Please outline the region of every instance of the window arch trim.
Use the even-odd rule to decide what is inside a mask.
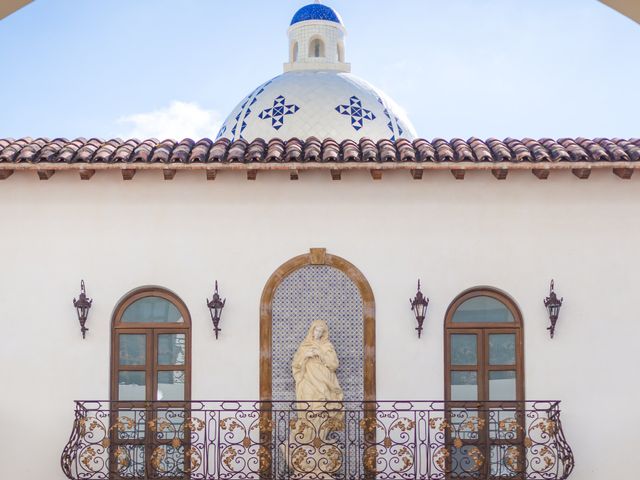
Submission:
[[[493,287],[485,286],[478,286],[467,289],[454,298],[446,310],[445,321],[445,327],[454,328],[467,328],[472,329],[481,326],[485,328],[522,328],[523,324],[521,311],[514,299],[507,293],[502,290]],[[481,323],[467,322],[453,322],[454,315],[459,307],[468,300],[482,296],[490,297],[500,302],[511,312],[514,322],[485,322]]]
[[[142,286],[134,289],[125,294],[117,303],[112,315],[112,327],[119,329],[128,329],[152,327],[158,328],[177,329],[191,328],[191,319],[189,311],[183,300],[171,290],[158,286]],[[182,315],[183,323],[169,322],[164,323],[160,322],[122,322],[122,317],[126,309],[138,300],[148,297],[158,297],[166,300],[173,304]]]

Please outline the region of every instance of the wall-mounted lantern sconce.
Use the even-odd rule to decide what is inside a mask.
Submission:
[[[220,331],[219,324],[221,317],[222,311],[226,303],[226,299],[221,299],[221,298],[218,292],[218,283],[216,280],[215,285],[215,290],[211,300],[207,300],[207,305],[210,311],[212,321],[214,329],[216,339],[217,339]]]
[[[85,284],[83,280],[81,280],[81,291],[78,299],[73,298],[73,304],[77,311],[78,318],[80,325],[83,339],[85,339],[86,332],[88,329],[85,325],[87,320],[89,311],[92,305],[92,298],[87,297],[85,289]]]
[[[420,339],[423,328],[423,325],[426,315],[427,308],[429,303],[429,298],[425,297],[421,291],[420,286],[420,280],[418,280],[418,287],[416,295],[412,301],[410,298],[411,309],[414,313],[418,326],[415,328],[418,332],[418,336]]]
[[[563,298],[558,299],[558,298],[554,290],[554,282],[555,281],[551,280],[550,288],[550,292],[549,296],[544,299],[544,304],[548,311],[550,323],[550,326],[546,329],[550,331],[551,338],[553,338],[555,330],[556,323],[558,319],[560,308],[563,302]]]

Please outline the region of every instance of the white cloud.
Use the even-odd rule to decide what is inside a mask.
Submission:
[[[121,117],[116,121],[120,124],[128,124],[130,129],[119,135],[119,137],[144,139],[149,138],[157,138],[161,140],[168,138],[175,139],[191,138],[198,139],[205,137],[215,137],[222,123],[221,114],[212,110],[206,110],[194,102],[172,101],[168,107],[158,109],[150,112],[133,114]]]

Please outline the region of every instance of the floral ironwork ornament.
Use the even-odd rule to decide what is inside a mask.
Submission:
[[[81,280],[81,291],[78,299],[74,298],[73,300],[73,304],[76,309],[81,329],[83,339],[87,338],[86,337],[86,333],[88,329],[85,325],[88,317],[89,311],[92,305],[92,299],[86,296],[85,285],[84,280]]]
[[[221,298],[218,292],[218,283],[216,280],[215,285],[215,289],[211,300],[207,300],[207,305],[210,311],[212,321],[214,329],[216,339],[218,339],[219,333],[221,330],[219,327],[222,311],[226,303],[226,299],[221,299]]]
[[[410,298],[411,309],[414,313],[418,326],[415,328],[418,332],[418,336],[420,339],[423,328],[423,324],[426,317],[426,313],[429,302],[429,298],[425,297],[421,291],[420,279],[418,282],[418,287],[416,295],[413,300]]]
[[[550,292],[549,296],[544,299],[544,304],[548,311],[550,323],[550,326],[546,328],[550,333],[550,337],[553,338],[554,336],[555,329],[559,314],[560,308],[563,302],[563,298],[558,299],[558,298],[554,290],[554,280],[551,280],[550,288]]]

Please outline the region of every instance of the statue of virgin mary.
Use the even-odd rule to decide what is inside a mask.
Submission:
[[[326,321],[316,320],[311,325],[305,338],[298,348],[293,358],[292,371],[295,382],[296,400],[299,417],[291,423],[291,435],[289,443],[281,447],[283,455],[287,460],[289,467],[293,472],[289,477],[295,480],[307,478],[310,474],[316,480],[332,479],[334,473],[340,469],[342,464],[342,454],[335,444],[335,438],[330,438],[330,433],[342,429],[344,416],[342,402],[344,395],[336,375],[339,362],[335,349],[329,339],[329,331]]]
[[[298,402],[304,401],[309,402],[317,401],[326,402],[333,401],[342,402],[344,395],[336,375],[336,371],[339,365],[337,354],[332,344],[329,340],[329,332],[327,324],[324,320],[316,320],[311,324],[306,337],[297,350],[293,358],[292,371],[295,382],[296,398]]]

